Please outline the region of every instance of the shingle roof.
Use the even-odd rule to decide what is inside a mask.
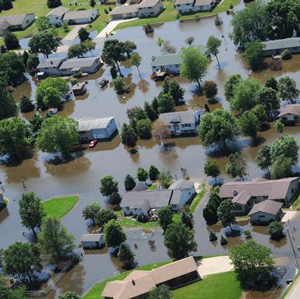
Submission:
[[[90,17],[90,16],[93,12],[97,12],[97,10],[79,10],[77,11],[70,11],[65,14],[64,19],[65,20],[73,20],[77,19],[86,18]]]
[[[295,115],[300,116],[300,104],[290,104],[292,105],[287,105],[280,113],[278,116],[279,117],[289,114],[291,114]]]
[[[180,54],[176,53],[177,54],[166,54],[157,56],[153,56],[152,59],[151,66],[158,66],[169,65],[173,65],[180,64],[181,60]]]
[[[296,47],[300,47],[300,37],[292,37],[294,38],[290,38],[275,40],[263,42],[261,43],[265,46],[263,50],[264,51],[281,49],[293,48]]]
[[[81,242],[98,242],[103,240],[104,239],[103,234],[83,234],[81,238]]]
[[[99,59],[99,57],[94,57],[90,58],[79,58],[69,59],[63,62],[63,63],[60,67],[60,69],[68,69],[84,67],[91,67],[97,59],[98,61]]]
[[[169,188],[170,189],[190,189],[194,187],[194,182],[190,181],[190,180],[181,179],[177,181],[172,184]]]
[[[169,124],[194,124],[196,120],[195,121],[195,117],[193,111],[178,111],[180,112],[163,113],[159,115],[159,120]]]
[[[142,182],[140,180],[132,190],[133,191],[144,191],[148,189],[148,187],[145,182]]]
[[[56,8],[47,14],[47,16],[53,15],[56,16],[61,17],[59,18],[63,17],[64,14],[69,11],[69,9],[62,6],[60,6]]]
[[[275,201],[270,200],[266,200],[259,203],[255,204],[251,210],[248,215],[252,215],[257,213],[259,212],[266,213],[272,215],[277,215],[281,208],[283,204]]]
[[[66,60],[66,58],[51,58],[41,61],[37,67],[37,69],[44,68],[58,68],[62,62]]]
[[[23,14],[11,15],[3,17],[0,18],[0,22],[4,20],[11,26],[18,26],[22,25],[24,21],[27,16],[28,15],[34,15],[34,13],[28,13],[30,14]]]
[[[137,13],[138,11],[137,4],[133,4],[131,5],[124,5],[116,7],[113,11],[110,12],[110,15],[115,15],[131,13]]]
[[[7,30],[10,26],[10,25],[7,20],[4,19],[6,18],[1,18],[0,21],[0,29],[3,30]]]
[[[212,0],[196,0],[194,6],[197,6],[195,7],[200,6],[206,6],[211,4],[212,2]]]
[[[78,123],[79,131],[88,131],[94,129],[101,129],[106,128],[111,120],[115,118],[113,117],[101,118],[89,117],[85,117],[83,118],[77,119]]]
[[[175,3],[175,5],[180,5],[189,4],[193,4],[194,2],[194,0],[177,0]]]
[[[142,8],[153,7],[160,1],[158,0],[144,0],[136,6],[139,8]]]

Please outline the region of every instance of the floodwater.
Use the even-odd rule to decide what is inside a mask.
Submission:
[[[229,179],[224,170],[228,159],[228,153],[218,154],[203,147],[198,137],[178,138],[170,140],[171,146],[163,152],[155,140],[139,141],[137,154],[130,154],[127,148],[122,145],[118,134],[112,141],[100,143],[93,149],[88,149],[71,162],[56,165],[49,162],[53,155],[36,151],[31,159],[25,160],[21,165],[14,167],[0,165],[0,176],[5,196],[11,200],[8,209],[0,214],[0,247],[5,248],[15,241],[26,242],[18,213],[18,202],[23,191],[33,191],[44,200],[60,195],[77,194],[81,197],[79,202],[72,212],[63,219],[63,224],[76,236],[78,245],[81,235],[87,231],[88,224],[82,219],[81,210],[89,203],[96,201],[106,204],[99,191],[99,182],[102,177],[109,174],[113,175],[119,182],[120,194],[124,192],[123,182],[126,174],[135,175],[138,167],[148,168],[152,164],[160,168],[169,168],[175,177],[181,178],[181,168],[186,168],[192,180],[199,182],[204,178],[203,167],[208,159],[215,159],[219,162],[222,172],[221,176],[224,180]],[[131,40],[135,42],[143,60],[140,69],[143,79],[140,80],[137,70],[126,63],[122,64],[122,71],[131,87],[131,92],[123,96],[117,96],[110,83],[104,90],[99,90],[95,81],[100,78],[107,78],[111,81],[109,70],[104,68],[95,74],[83,79],[88,81],[88,94],[67,103],[59,114],[76,118],[91,116],[102,117],[115,115],[119,128],[127,120],[126,110],[135,106],[143,106],[145,101],[150,101],[161,92],[162,83],[156,83],[149,78],[151,71],[150,64],[152,55],[160,54],[160,50],[156,43],[158,36],[168,41],[178,49],[185,46],[184,40],[191,35],[195,37],[195,44],[205,45],[209,35],[213,35],[221,39],[225,35],[220,51],[219,58],[222,67],[220,71],[214,58],[211,63],[207,74],[204,80],[213,80],[217,82],[219,91],[217,101],[209,104],[212,111],[217,108],[228,108],[228,104],[224,97],[224,85],[228,76],[235,73],[241,74],[243,78],[251,76],[264,80],[271,75],[278,76],[288,75],[295,79],[300,88],[300,56],[295,56],[292,60],[283,62],[283,71],[273,72],[268,69],[260,73],[253,74],[247,69],[228,36],[231,30],[230,23],[231,17],[221,13],[224,24],[218,27],[214,25],[214,18],[206,18],[198,21],[174,22],[156,26],[153,35],[146,36],[141,27],[128,28],[117,32],[114,37],[123,40]],[[68,290],[84,293],[96,282],[117,273],[120,269],[120,264],[105,251],[84,254],[84,260],[69,272],[58,284],[57,288],[48,297],[53,298]],[[155,240],[156,248],[149,247],[147,238],[135,238],[133,233],[129,232],[128,244],[137,244],[136,259],[140,265],[168,259],[161,232],[157,229],[151,237]],[[273,128],[260,133],[261,139],[260,145],[254,144],[248,139],[242,139],[229,146],[230,150],[240,150],[247,161],[247,171],[250,177],[262,176],[263,172],[256,166],[255,157],[262,143],[269,144],[278,137],[278,133]],[[202,217],[203,202],[195,217],[196,239],[198,243],[197,255],[210,255],[226,253],[229,247],[244,241],[239,238],[229,239],[229,244],[224,247],[208,241],[209,232]],[[294,261],[290,243],[285,239],[279,243],[269,241],[265,228],[255,227],[252,234],[254,239],[269,246],[277,260],[278,267],[286,266],[292,277],[294,269]],[[177,109],[193,109],[197,107],[203,107],[206,102],[205,98],[194,94],[196,85],[181,78],[175,78],[186,91],[186,105]],[[24,93],[34,98],[36,82],[30,79],[17,88],[14,95],[17,102]],[[300,132],[298,127],[285,128],[285,133],[293,135],[300,142]],[[208,228],[218,233],[219,237],[224,228],[216,226]],[[296,230],[293,234],[295,244],[300,245],[300,241]],[[98,41],[96,53],[100,53],[104,41]],[[240,223],[243,230],[251,227],[246,223]],[[245,298],[259,297],[255,294],[247,294]],[[299,221],[295,221],[295,229],[300,229]],[[29,119],[33,114],[26,114],[24,118]],[[272,296],[276,297],[279,292],[275,290]],[[23,189],[22,180],[27,188]]]

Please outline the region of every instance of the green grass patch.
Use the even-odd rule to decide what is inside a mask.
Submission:
[[[101,295],[107,283],[113,281],[118,280],[122,280],[130,274],[133,270],[131,270],[122,273],[118,275],[101,281],[93,286],[83,297],[83,299],[100,299],[104,298]],[[169,261],[165,262],[160,262],[152,264],[151,264],[134,269],[136,270],[143,270],[148,271],[162,266],[167,264],[171,262],[172,261]]]
[[[219,5],[211,12],[203,12],[197,13],[190,15],[185,15],[181,16],[176,9],[173,2],[164,2],[163,5],[165,9],[158,17],[152,18],[148,18],[135,20],[122,23],[117,26],[116,30],[123,29],[129,27],[137,26],[141,26],[149,24],[153,24],[169,22],[179,20],[184,20],[205,17],[213,15],[229,10],[230,3],[235,6],[241,1],[239,0],[223,0],[223,2]]]
[[[227,272],[225,273],[215,274],[207,276],[202,280],[184,287],[174,290],[174,299],[196,299],[200,298],[211,299],[221,298],[232,299],[237,299],[241,298],[242,290],[234,272]]]
[[[297,210],[297,209],[300,205],[300,194],[299,194],[297,199],[293,202],[292,207],[291,205],[292,210]]]
[[[196,196],[193,200],[190,206],[190,213],[194,214],[199,204],[202,200],[203,199],[206,192],[206,187],[205,183],[202,183],[201,188],[201,190]]]
[[[45,210],[46,216],[55,217],[59,219],[61,219],[68,213],[72,210],[77,203],[79,199],[80,198],[76,195],[72,195],[72,196],[59,197],[53,198],[42,203]]]
[[[148,187],[148,191],[152,191],[157,189],[158,185],[158,183],[153,183],[152,185]]]

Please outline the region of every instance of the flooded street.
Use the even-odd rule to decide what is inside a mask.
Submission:
[[[176,138],[170,140],[174,145],[162,152],[155,140],[142,141],[138,142],[138,153],[131,155],[121,142],[118,134],[111,142],[99,142],[95,148],[86,150],[77,158],[66,164],[55,165],[46,161],[53,156],[36,150],[32,159],[25,160],[21,165],[14,167],[0,165],[0,180],[4,189],[4,196],[10,199],[9,208],[0,214],[0,247],[5,248],[15,241],[26,242],[18,213],[18,202],[23,191],[33,191],[44,200],[55,196],[76,194],[80,196],[79,204],[61,222],[76,236],[78,245],[81,235],[87,231],[87,224],[82,216],[82,209],[91,202],[100,201],[104,207],[105,202],[99,191],[100,179],[109,174],[119,181],[119,189],[121,196],[124,192],[124,180],[126,173],[135,176],[138,167],[148,168],[152,164],[160,168],[169,168],[174,177],[181,178],[181,167],[187,168],[191,180],[198,182],[204,179],[203,167],[208,159],[216,159],[221,167],[221,178],[228,179],[225,169],[228,154],[217,155],[203,147],[198,137]],[[244,79],[249,75],[264,81],[271,75],[278,76],[287,75],[295,79],[300,88],[300,55],[295,55],[291,61],[283,61],[283,70],[278,72],[265,71],[253,74],[247,69],[228,36],[231,31],[230,22],[232,18],[224,13],[220,15],[225,23],[217,28],[214,23],[214,18],[205,18],[198,21],[172,22],[155,26],[154,34],[147,37],[141,27],[134,27],[122,30],[116,33],[113,38],[134,41],[142,58],[140,70],[144,80],[140,80],[136,67],[130,68],[126,62],[122,66],[123,76],[131,75],[127,78],[128,84],[132,83],[133,89],[129,94],[118,96],[110,83],[102,92],[96,85],[96,79],[107,78],[111,81],[109,69],[103,68],[97,73],[81,80],[88,81],[87,94],[65,104],[64,109],[58,114],[76,118],[91,116],[100,117],[115,116],[119,127],[127,120],[126,110],[135,106],[143,106],[145,101],[151,101],[162,90],[162,83],[150,80],[151,68],[151,56],[160,54],[160,50],[156,43],[158,36],[168,41],[179,50],[187,45],[183,41],[190,36],[195,36],[195,45],[205,45],[210,34],[222,39],[225,35],[227,47],[223,41],[219,56],[222,69],[218,69],[216,61],[214,57],[204,80],[212,80],[217,83],[219,92],[216,103],[209,105],[211,110],[218,108],[228,108],[229,104],[224,97],[224,85],[229,75],[239,73]],[[105,251],[86,253],[82,262],[68,273],[58,284],[57,289],[47,297],[54,298],[68,289],[83,294],[97,281],[115,274],[120,270],[120,263]],[[152,237],[155,241],[156,249],[149,247],[147,238],[137,240],[131,233],[128,241],[132,246],[137,243],[136,259],[140,265],[168,260],[167,250],[163,245],[163,236],[159,230],[153,232]],[[203,203],[195,216],[196,239],[199,245],[197,255],[211,255],[227,253],[229,247],[243,241],[239,238],[229,239],[229,243],[224,247],[220,246],[219,241],[215,244],[208,241],[209,232],[202,216]],[[252,235],[255,240],[270,247],[278,260],[278,265],[288,265],[292,275],[294,262],[291,246],[286,238],[279,242],[271,242],[264,227],[255,227]],[[246,159],[248,177],[262,176],[263,172],[256,165],[255,158],[261,144],[256,146],[248,139],[242,139],[234,144],[230,145],[230,149],[240,150]],[[186,91],[185,97],[186,105],[177,109],[192,109],[203,106],[207,101],[205,97],[194,95],[196,85],[181,78],[175,77]],[[17,102],[24,93],[34,98],[36,82],[30,79],[17,88],[14,94]],[[279,136],[276,130],[272,128],[259,134],[262,141],[270,144]],[[285,128],[285,133],[294,135],[297,141],[300,142],[300,127]],[[214,226],[209,228],[220,236],[221,227]],[[300,238],[297,230],[294,235],[296,245],[300,245]],[[104,41],[97,44],[97,53],[101,52]],[[249,229],[248,223],[241,223],[243,230]],[[300,222],[295,220],[295,227],[300,230]],[[30,113],[22,116],[28,120],[32,117]],[[245,298],[259,298],[248,294]],[[23,188],[22,180],[25,181],[26,189]]]

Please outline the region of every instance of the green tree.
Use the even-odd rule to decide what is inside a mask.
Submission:
[[[219,51],[220,45],[221,47],[222,42],[221,40],[213,36],[209,36],[206,46],[206,47],[210,53],[211,54],[215,56],[217,60],[219,69],[221,68],[220,65],[218,57]]]
[[[266,145],[263,145],[258,152],[257,156],[256,157],[256,161],[259,167],[263,170],[268,169],[268,171],[271,165],[272,165],[271,156],[270,150],[271,150],[270,146]]]
[[[250,67],[253,71],[257,70],[261,68],[263,64],[263,52],[264,46],[260,41],[256,40],[255,41],[249,42],[246,44],[246,48],[244,54],[244,56]]]
[[[149,293],[147,299],[170,299],[174,297],[173,294],[170,289],[167,285],[162,284],[157,287],[152,289]]]
[[[231,154],[229,157],[229,161],[226,165],[226,172],[232,175],[234,178],[238,176],[239,177],[242,179],[246,174],[246,162],[242,155],[239,153],[238,152]]]
[[[271,174],[271,179],[280,179],[286,177],[288,177],[292,175],[292,169],[293,163],[292,158],[281,155],[273,162],[272,167],[270,172]]]
[[[140,181],[145,181],[147,180],[149,176],[147,170],[143,168],[139,167],[137,171],[137,179]]]
[[[137,135],[142,139],[150,139],[152,136],[152,123],[150,119],[141,119],[143,120],[139,120],[136,125]]]
[[[237,274],[237,276],[243,288],[248,289],[255,289],[259,290],[266,289],[272,286],[276,281],[273,276],[272,272],[274,271],[274,261],[271,255],[271,249],[263,245],[256,243],[253,239],[240,245],[237,245],[230,250],[230,258],[234,266],[234,270]]]
[[[195,39],[193,36],[191,36],[185,39],[185,43],[190,46],[192,45]]]
[[[245,111],[242,115],[239,120],[239,124],[241,129],[241,131],[244,136],[248,136],[252,138],[252,139],[256,139],[257,138],[257,134],[260,128],[260,123],[255,114],[251,111]]]
[[[18,242],[10,245],[4,252],[4,259],[5,263],[4,268],[5,273],[10,275],[27,276],[30,284],[32,283],[34,272],[40,272],[42,269],[40,254],[39,248],[34,244],[25,244]]]
[[[168,248],[168,254],[172,259],[177,260],[184,258],[189,256],[190,252],[197,251],[197,243],[194,239],[194,233],[187,226],[180,222],[174,222],[169,225],[165,233],[164,241],[164,245]]]
[[[153,165],[151,165],[149,169],[149,179],[152,180],[157,180],[160,173],[158,169]]]
[[[165,233],[168,227],[173,221],[173,212],[171,208],[172,207],[164,207],[159,209],[158,209],[157,213],[159,220],[159,224],[162,228],[164,232]]]
[[[165,188],[169,188],[170,184],[171,185],[173,177],[169,169],[161,169],[160,173],[158,177],[159,180],[161,185]]]
[[[287,76],[288,77],[281,78],[279,79],[278,84],[279,95],[282,101],[289,101],[293,103],[295,102],[295,101],[298,97],[300,93],[299,89],[297,88],[296,81],[293,79]]]
[[[156,120],[158,117],[157,111],[147,102],[145,102],[144,107],[144,111],[146,114],[146,115],[152,122]]]
[[[90,0],[90,6],[93,7],[96,5],[96,1],[94,0]]]
[[[262,125],[262,124],[266,122],[268,119],[268,118],[267,114],[264,108],[260,105],[256,105],[252,110],[252,112],[256,117],[258,119],[260,126],[260,130]]]
[[[265,87],[268,87],[274,89],[276,91],[278,91],[278,85],[277,81],[275,77],[271,76],[270,78],[269,76],[265,83]]]
[[[239,134],[239,130],[237,124],[237,120],[232,116],[230,112],[226,110],[217,109],[212,113],[207,113],[202,116],[200,124],[198,128],[198,133],[200,138],[205,147],[216,146],[221,146],[226,147],[226,141],[234,141]]]
[[[49,87],[45,90],[45,94],[43,100],[43,107],[48,108],[56,108],[60,107],[61,103],[61,97],[60,93],[58,89],[53,87]]]
[[[277,113],[277,112],[280,108],[280,103],[276,90],[270,87],[263,87],[258,93],[258,98],[260,105],[264,108],[268,115],[268,118],[272,120]]]
[[[117,77],[113,79],[113,81],[114,87],[117,93],[120,94],[124,93],[125,89],[125,83],[123,77],[119,76],[117,76]]]
[[[26,290],[26,288],[22,286],[20,286],[16,289],[12,290],[12,289],[7,288],[7,282],[4,278],[0,277],[0,290],[1,298],[6,299],[27,299]],[[1,6],[1,1],[0,4]]]
[[[177,81],[173,80],[165,80],[163,86],[163,93],[168,94],[172,97],[175,102],[175,105],[179,105],[181,104],[183,99],[184,99],[185,90],[181,87]]]
[[[25,113],[33,111],[35,107],[31,100],[27,95],[23,95],[21,98],[20,103],[20,111],[23,113]]]
[[[209,99],[214,99],[218,92],[217,84],[213,81],[205,81],[204,85],[203,86],[205,96]]]
[[[132,54],[130,59],[131,65],[132,65],[136,67],[138,71],[140,78],[142,78],[141,75],[139,68],[140,64],[141,64],[142,58],[139,54],[140,53],[135,52],[133,53]]]
[[[217,215],[218,208],[220,204],[222,201],[218,194],[215,192],[211,192],[209,196],[209,200],[207,204],[203,210],[203,216],[207,224],[208,225],[212,225],[217,223],[218,221],[218,213]]]
[[[181,215],[181,222],[191,229],[193,229],[193,215],[184,211],[183,211]]]
[[[158,97],[157,96],[158,106],[158,113],[160,114],[162,113],[173,112],[175,108],[175,101],[170,94],[160,93]]]
[[[232,202],[230,199],[226,199],[221,202],[217,210],[218,219],[219,219],[224,227],[225,227],[229,226],[232,232],[232,227],[231,225],[235,223],[235,218],[234,211],[233,213],[234,207]]]
[[[271,239],[274,240],[278,240],[284,237],[283,230],[283,225],[282,223],[277,221],[274,221],[270,223],[268,227],[268,233]]]
[[[45,152],[56,154],[57,153],[61,153],[65,157],[70,157],[71,151],[73,150],[74,146],[78,144],[79,137],[78,128],[78,123],[76,120],[69,118],[57,116],[53,116],[55,117],[48,118],[43,121],[41,128],[38,133],[37,142],[39,149]]]
[[[81,57],[88,52],[88,49],[86,48],[84,43],[80,43],[80,44],[71,45],[68,49],[68,59],[76,57],[80,58]]]
[[[107,223],[112,220],[117,220],[117,215],[112,211],[108,209],[103,209],[97,214],[96,219],[96,224],[102,228],[104,228],[106,224]]]
[[[208,60],[207,58],[202,52],[200,47],[191,47],[189,48],[183,48],[181,54],[181,59],[180,70],[181,76],[193,82],[197,82],[198,84],[199,89],[201,89],[201,85],[200,83],[202,79],[205,75],[207,71],[208,64]]]
[[[115,220],[111,220],[105,224],[104,228],[104,232],[105,242],[108,247],[116,247],[118,248],[122,243],[126,241],[126,235],[123,230],[120,224]]]
[[[207,162],[204,166],[204,173],[208,176],[210,176],[214,178],[216,183],[216,179],[220,174],[220,169],[219,164],[215,161],[207,161]]]
[[[8,32],[4,37],[4,43],[7,49],[10,50],[17,49],[19,46],[19,41],[17,37],[14,33]]]
[[[3,90],[2,90],[0,94],[0,120],[11,117],[16,115],[17,111],[17,106],[11,94]]]
[[[122,127],[121,134],[121,142],[125,145],[129,147],[135,147],[137,139],[137,136],[134,129],[133,129],[132,125],[127,125],[125,122]]]
[[[119,252],[118,253],[118,257],[119,261],[123,263],[125,269],[132,269],[134,266],[135,258],[135,254],[130,250],[129,246],[124,243],[123,242],[120,246]]]
[[[47,217],[43,219],[42,230],[40,234],[39,232],[38,239],[39,243],[42,253],[50,255],[52,260],[55,262],[57,262],[69,255],[71,253],[72,253],[75,246],[74,244],[75,238],[71,233],[69,233],[65,227],[61,225],[60,221],[56,218],[51,217]]]
[[[43,31],[35,34],[33,36],[30,40],[28,44],[29,47],[32,53],[40,53],[44,54],[47,58],[52,52],[56,52],[58,45],[59,47],[59,43],[58,39],[52,32],[48,31]]]
[[[156,42],[159,47],[161,48],[164,42],[164,40],[160,37],[158,37],[157,40],[157,42]]]
[[[104,177],[100,180],[100,191],[103,196],[109,196],[114,192],[118,192],[118,182],[115,180],[114,180],[113,176],[109,175],[108,175]]]
[[[36,114],[29,120],[30,124],[30,125],[32,132],[36,132],[35,133],[39,131],[41,127],[42,123],[45,119],[41,116]]]
[[[62,299],[81,299],[81,298],[78,294],[74,292],[69,292],[69,291],[65,293],[58,296],[60,297],[57,298]]]
[[[3,10],[9,10],[13,8],[13,5],[12,0],[2,0],[1,3],[0,3]]]
[[[119,193],[118,192],[114,192],[110,195],[109,202],[112,205],[119,205],[122,199]]]
[[[285,125],[284,124],[284,123],[279,120],[277,120],[274,125],[274,127],[277,131],[278,133],[282,134],[284,130]]]
[[[138,121],[143,119],[147,119],[147,116],[145,111],[141,107],[135,106],[135,107],[128,109],[127,110],[127,115],[131,125],[132,125],[132,127],[136,129],[136,125]]]
[[[95,226],[95,221],[97,216],[100,212],[101,211],[101,207],[100,204],[95,202],[95,203],[90,204],[85,207],[82,212],[82,216],[83,216],[85,220],[90,219],[92,220],[93,226]]]
[[[80,42],[84,42],[84,41],[88,40],[89,36],[89,32],[83,27],[81,27],[78,32],[78,36],[80,40]]]
[[[36,19],[35,23],[39,32],[45,31],[49,29],[50,28],[49,24],[49,20],[47,16],[40,16]]]
[[[0,120],[0,155],[4,155],[8,154],[12,160],[18,160],[26,155],[31,144],[31,131],[29,127],[25,122],[25,121],[19,118],[15,117],[10,119]]]
[[[36,236],[35,228],[41,228],[43,218],[46,216],[43,206],[41,202],[41,199],[32,192],[27,192],[29,193],[23,193],[21,198],[19,202],[19,213],[21,220],[22,225],[29,229],[31,229],[34,235]]]
[[[127,174],[124,181],[125,190],[127,191],[131,191],[136,185],[136,183],[134,179],[131,175]]]
[[[61,0],[47,0],[47,4],[48,8],[55,8],[61,5],[62,5],[62,4]]]
[[[127,58],[131,58],[131,56],[134,50],[138,49],[137,48],[136,44],[132,41],[127,40],[123,43],[124,47],[124,50],[126,54]]]
[[[30,54],[28,59],[27,61],[27,65],[26,65],[28,69],[36,69],[39,64],[40,63],[39,58],[37,54]]]
[[[230,101],[233,97],[235,93],[235,88],[243,81],[240,75],[238,74],[234,74],[229,76],[225,84],[225,97],[227,101]]]

